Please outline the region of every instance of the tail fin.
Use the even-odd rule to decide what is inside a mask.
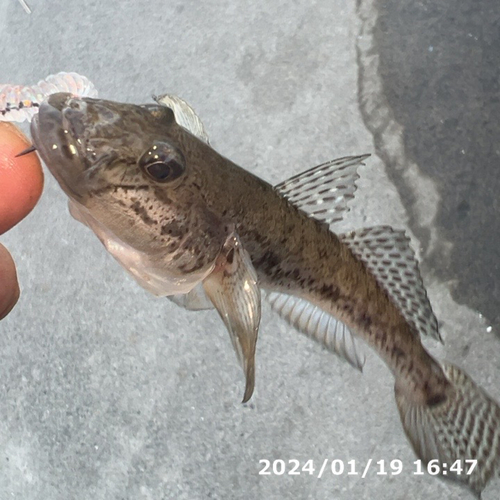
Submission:
[[[451,364],[441,364],[443,371],[452,386],[444,401],[437,404],[424,406],[416,404],[403,394],[396,391],[396,400],[405,432],[419,458],[426,464],[436,459],[434,470],[446,471],[446,477],[462,482],[479,495],[491,479],[500,473],[500,406],[472,381],[466,373]],[[474,460],[478,461],[474,467]]]

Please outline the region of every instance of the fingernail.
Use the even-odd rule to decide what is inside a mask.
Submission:
[[[29,142],[29,140],[23,132],[16,126],[12,123],[8,122],[0,122],[0,132],[2,128],[6,130],[8,129],[10,133],[13,133],[25,141]]]

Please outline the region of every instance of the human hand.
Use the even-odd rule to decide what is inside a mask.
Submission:
[[[31,211],[39,199],[43,188],[43,174],[40,162],[36,154],[31,154],[16,158],[14,157],[29,146],[30,142],[14,125],[4,122],[0,122],[0,234],[4,233],[15,225]],[[4,318],[11,310],[17,302],[20,292],[14,261],[5,247],[0,244],[0,319]]]

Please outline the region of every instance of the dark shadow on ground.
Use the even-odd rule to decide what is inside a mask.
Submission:
[[[397,121],[404,127],[406,151],[411,159],[435,181],[442,199],[436,224],[444,238],[454,244],[450,255],[434,254],[425,262],[441,280],[458,280],[452,291],[455,300],[472,307],[483,313],[498,333],[500,329],[500,104],[500,11],[498,0],[448,0],[444,2],[404,0],[385,0],[379,2],[379,15],[376,37],[380,55],[380,68],[387,99]],[[398,184],[398,175],[394,173],[393,180]]]

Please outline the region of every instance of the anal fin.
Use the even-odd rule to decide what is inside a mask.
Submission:
[[[270,292],[267,296],[273,310],[300,332],[317,341],[326,348],[342,357],[361,372],[365,361],[365,358],[347,326],[307,300],[295,296],[277,292]]]

